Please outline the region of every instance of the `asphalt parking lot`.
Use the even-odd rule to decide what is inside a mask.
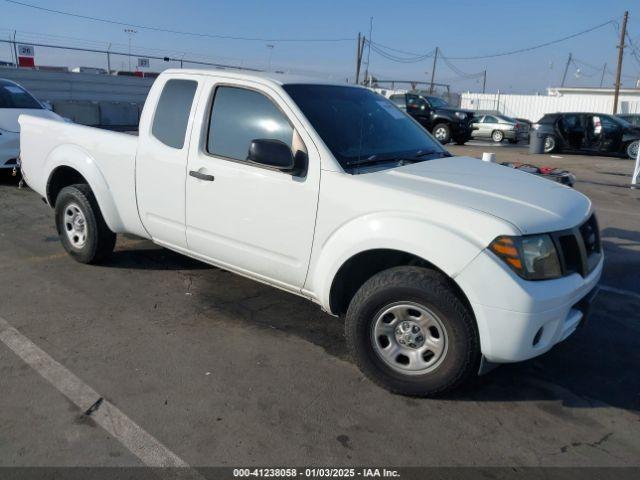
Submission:
[[[542,358],[499,368],[453,398],[430,400],[394,396],[368,382],[347,357],[341,322],[305,300],[200,263],[132,237],[120,237],[114,256],[103,266],[84,266],[65,255],[55,232],[52,211],[28,188],[18,190],[15,179],[3,171],[0,180],[0,318],[27,339],[120,411],[137,427],[191,466],[306,465],[483,466],[640,466],[640,190],[628,189],[633,162],[612,158],[575,156],[528,156],[525,148],[475,143],[449,149],[458,154],[480,156],[483,151],[495,151],[499,161],[518,161],[569,168],[578,177],[577,189],[591,197],[598,213],[606,259],[601,292],[589,324]],[[142,462],[121,439],[101,427],[0,341],[0,466],[136,466]]]

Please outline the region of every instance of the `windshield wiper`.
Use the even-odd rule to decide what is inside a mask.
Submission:
[[[355,166],[369,165],[383,163],[399,163],[401,164],[418,162],[426,160],[426,157],[440,158],[453,156],[449,152],[443,151],[419,151],[413,155],[397,155],[385,157],[378,157],[377,155],[373,155],[367,158],[346,162],[346,166],[350,167]]]
[[[446,151],[430,151],[428,152],[421,152],[417,153],[414,157],[411,158],[415,159],[422,158],[430,156],[430,157],[439,158],[443,158],[450,157],[454,156],[450,153]]]

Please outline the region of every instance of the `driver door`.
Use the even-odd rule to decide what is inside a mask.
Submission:
[[[319,190],[320,158],[311,139],[283,99],[269,87],[247,81],[235,82],[231,87],[212,79],[202,94],[210,97],[200,103],[197,116],[200,122],[199,141],[193,142],[189,158],[186,188],[186,232],[188,247],[193,253],[225,268],[260,279],[292,291],[299,291],[304,283],[311,251]],[[293,154],[307,156],[307,172],[294,174],[264,167],[246,161],[251,142],[256,139],[280,140],[292,148]]]

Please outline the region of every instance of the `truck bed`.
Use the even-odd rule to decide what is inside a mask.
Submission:
[[[135,192],[135,160],[138,136],[69,123],[39,118],[22,114],[19,119],[21,130],[20,140],[21,150],[20,154],[22,174],[27,184],[49,202],[47,195],[48,181],[60,165],[65,165],[73,168],[89,181],[108,225],[116,233],[127,232],[145,235],[138,216]]]

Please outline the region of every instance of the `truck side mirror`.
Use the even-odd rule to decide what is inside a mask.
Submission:
[[[280,140],[268,139],[254,139],[251,143],[248,154],[247,160],[251,162],[265,167],[283,171],[291,171],[295,168],[295,163],[292,151],[290,147]]]

